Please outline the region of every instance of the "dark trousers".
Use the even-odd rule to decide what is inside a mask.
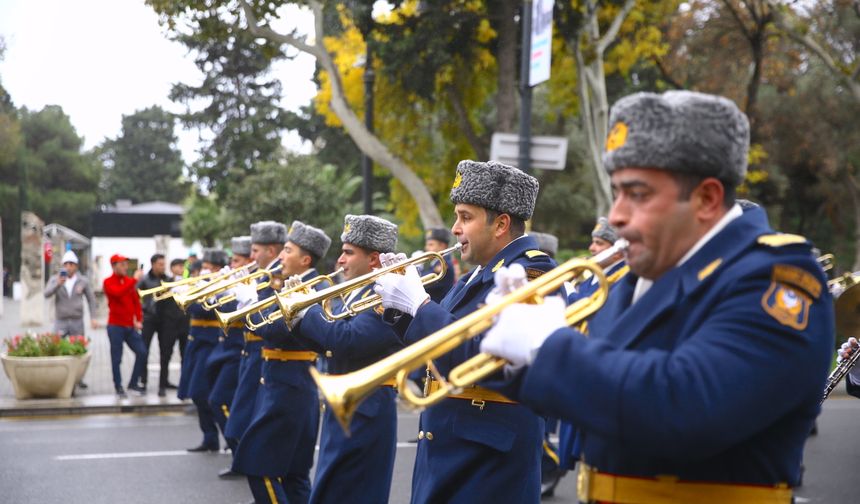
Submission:
[[[218,435],[218,428],[216,424],[214,415],[208,402],[204,400],[192,399],[197,408],[199,426],[203,434],[203,440],[202,444],[211,449],[219,449],[220,445]]]
[[[173,349],[179,336],[180,331],[185,333],[185,340],[187,343],[187,327],[178,327],[174,324],[157,316],[145,316],[143,321],[142,336],[143,342],[148,354],[154,334],[158,334],[160,362],[159,387],[162,388],[166,387],[169,381],[168,377],[169,363],[172,357]],[[148,381],[147,372],[142,375],[142,382],[145,386]],[[183,353],[184,347],[181,341],[180,346],[180,352]]]
[[[135,355],[135,361],[131,377],[129,381],[129,385],[136,385],[145,371],[147,356],[147,352],[140,334],[132,327],[128,327],[113,325],[107,325],[107,331],[110,343],[112,371],[114,384],[116,389],[121,389],[122,385],[121,372],[120,367],[122,359],[123,349],[123,343],[128,345]]]

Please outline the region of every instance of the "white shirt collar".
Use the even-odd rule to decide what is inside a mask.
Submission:
[[[681,266],[703,247],[708,242],[731,222],[742,215],[743,211],[736,202],[731,209],[707,232],[703,235],[681,259],[674,267]],[[633,296],[631,301],[631,305],[637,301],[650,289],[654,282],[653,280],[643,278],[639,277],[635,286]]]

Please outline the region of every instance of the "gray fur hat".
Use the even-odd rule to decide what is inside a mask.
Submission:
[[[231,238],[231,249],[234,255],[236,254],[246,256],[250,256],[251,250],[251,236],[239,236]]]
[[[295,220],[290,227],[288,233],[287,241],[291,242],[319,258],[324,257],[328,250],[331,244],[331,238],[322,230]]]
[[[276,244],[283,245],[287,240],[287,229],[284,224],[273,221],[261,221],[250,225],[250,234],[252,243],[263,244]]]
[[[612,128],[607,139],[603,160],[606,170],[610,173],[624,167],[655,168],[716,178],[734,187],[742,182],[746,174],[749,143],[749,123],[747,118],[731,100],[718,96],[688,91],[669,91],[662,94],[638,93],[627,96],[616,102],[611,109],[609,123]]]
[[[455,178],[450,195],[451,201],[455,204],[463,203],[475,205],[528,220],[533,213],[539,188],[538,180],[514,167],[494,161],[482,162],[463,160],[458,163]]]
[[[370,215],[352,215],[348,214],[345,218],[345,224],[341,238],[342,242],[362,247],[366,249],[381,252],[393,252],[396,248],[398,233],[398,229],[396,225],[384,219]]]
[[[599,217],[597,222],[591,233],[593,238],[600,238],[610,243],[613,243],[619,239],[615,228],[610,225],[608,219],[605,217]]]
[[[528,235],[533,237],[537,241],[539,250],[548,254],[553,257],[557,254],[558,248],[558,238],[554,235],[548,233],[536,232],[528,232]]]
[[[435,240],[449,245],[451,234],[448,228],[427,228],[425,235],[425,240]]]
[[[228,255],[225,251],[218,249],[204,249],[202,257],[202,262],[206,262],[212,264],[216,266],[222,267],[227,265],[229,261]]]

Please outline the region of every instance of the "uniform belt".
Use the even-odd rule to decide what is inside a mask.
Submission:
[[[244,322],[240,320],[241,321],[234,321],[228,324],[227,328],[230,329],[241,329],[245,327],[245,323]],[[219,325],[220,327],[220,322]]]
[[[246,343],[251,342],[263,341],[263,338],[254,334],[254,333],[246,331],[245,333],[244,331],[244,340]]]
[[[601,473],[585,464],[580,464],[577,486],[578,499],[582,502],[593,502],[662,504],[685,502],[695,502],[699,504],[713,504],[730,502],[734,504],[790,504],[792,500],[792,489],[785,484],[767,486],[720,483],[686,482],[670,476],[662,476],[654,478],[622,476]]]
[[[264,348],[262,350],[262,356],[264,360],[293,361],[312,361],[316,360],[318,356],[317,353],[310,351],[289,351],[276,349]]]
[[[457,394],[452,394],[447,397],[452,398],[472,401],[473,405],[483,408],[483,402],[493,402],[509,404],[518,404],[502,394],[489,389],[478,386],[471,386],[463,389],[461,393]],[[426,383],[425,395],[429,395],[435,392],[441,388],[441,384],[435,380],[428,380]]]
[[[193,319],[189,322],[191,327],[222,327],[218,320],[200,319]]]

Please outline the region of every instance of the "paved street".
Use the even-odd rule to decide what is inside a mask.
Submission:
[[[0,420],[0,501],[7,503],[150,503],[154,502],[181,503],[233,504],[248,501],[251,497],[243,480],[222,481],[216,477],[217,471],[229,464],[229,456],[187,454],[183,449],[200,441],[195,417],[177,414],[147,416],[111,415],[40,419]],[[857,502],[854,480],[860,460],[860,437],[855,435],[857,422],[860,417],[860,400],[838,398],[828,402],[819,421],[820,434],[809,441],[806,452],[806,484],[798,493],[797,503],[828,503],[839,504]],[[415,445],[407,442],[417,430],[417,414],[403,412],[399,419],[398,451],[391,502],[398,503],[408,502],[410,481]],[[575,476],[569,474],[561,483],[556,497],[544,502],[563,503],[575,502]]]

